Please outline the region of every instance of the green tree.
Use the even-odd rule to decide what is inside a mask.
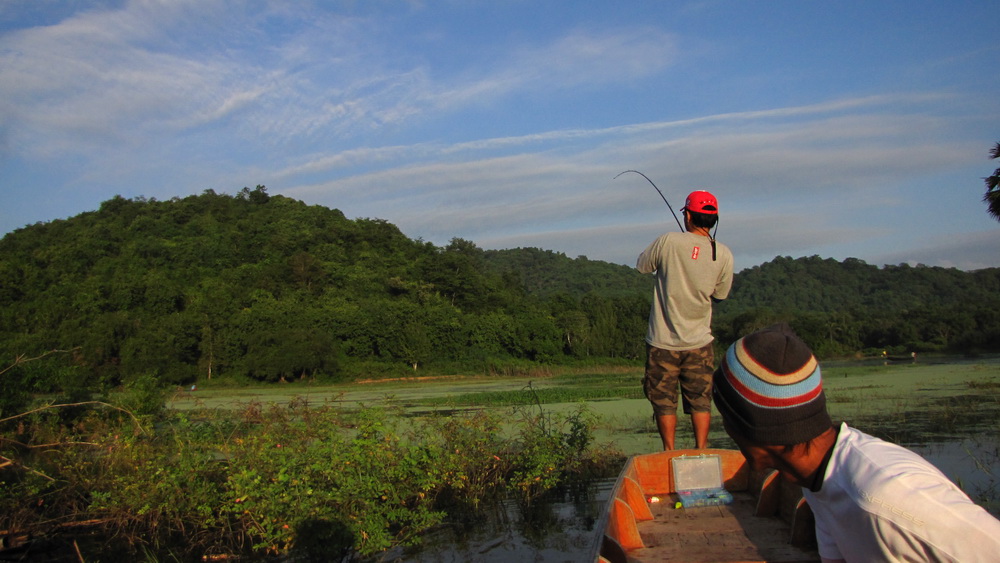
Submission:
[[[435,289],[453,305],[466,312],[481,312],[488,303],[488,283],[483,274],[482,251],[472,243],[459,238],[454,238],[447,247],[440,252],[426,258],[421,276],[432,284]]]
[[[399,353],[408,364],[416,371],[420,365],[425,363],[431,356],[432,348],[432,344],[427,332],[426,327],[414,321],[405,323],[399,335]]]
[[[587,338],[590,328],[589,321],[585,312],[578,310],[568,310],[559,314],[556,318],[556,324],[562,333],[562,346],[567,354],[578,356],[583,354],[583,345]]]

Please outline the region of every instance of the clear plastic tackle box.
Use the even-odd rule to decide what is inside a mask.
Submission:
[[[680,456],[672,459],[672,468],[676,492],[683,507],[688,508],[722,505],[732,503],[733,495],[724,489],[722,478],[721,458],[717,455],[700,455],[696,456]]]

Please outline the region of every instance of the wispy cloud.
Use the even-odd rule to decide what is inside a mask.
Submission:
[[[332,154],[311,155],[307,162],[292,165],[276,175],[284,180],[300,173],[312,173],[385,162],[387,158],[406,159],[475,158],[474,154],[500,150],[509,152],[572,145],[576,142],[606,141],[600,150],[618,154],[628,151],[635,161],[661,161],[665,150],[680,150],[681,143],[675,138],[697,130],[696,136],[703,137],[705,130],[713,134],[700,144],[715,144],[727,140],[725,131],[744,131],[749,123],[764,122],[769,129],[761,135],[785,136],[784,145],[798,146],[803,140],[818,141],[817,135],[794,129],[783,133],[774,126],[792,118],[820,118],[825,115],[840,114],[853,110],[857,112],[825,123],[820,120],[814,129],[824,129],[823,137],[830,143],[852,144],[859,136],[901,137],[913,134],[916,130],[941,126],[941,121],[930,117],[894,115],[898,108],[943,99],[945,95],[933,94],[877,96],[836,100],[802,106],[721,114],[683,120],[639,123],[592,129],[569,129],[533,132],[525,135],[478,139],[448,144],[423,142],[412,145],[384,147],[354,148]],[[743,135],[738,139],[744,143],[744,147],[724,147],[726,156],[741,158],[756,146],[756,140]],[[730,135],[731,141],[737,141],[737,135]],[[697,145],[693,137],[690,144]]]
[[[516,84],[518,89],[563,89],[581,87],[586,88],[654,75],[676,62],[678,55],[675,37],[651,27],[631,27],[599,31],[575,30],[547,44],[520,47],[513,54],[507,64],[496,73],[505,82]]]
[[[199,60],[163,49],[159,42],[177,22],[178,15],[159,9],[152,15],[148,3],[131,3],[132,10],[83,13],[51,26],[25,29],[0,37],[0,63],[6,68],[0,83],[0,97],[5,98],[4,113],[24,151],[46,154],[86,150],[102,142],[132,141],[140,134],[195,113],[219,113],[206,108],[220,106],[213,101],[230,97],[223,93],[230,71],[217,61]]]
[[[392,187],[405,178],[408,189],[446,187],[475,178],[478,186],[542,176],[548,168],[571,174],[587,163],[618,167],[634,164],[646,166],[657,175],[693,187],[705,182],[767,190],[793,185],[797,189],[824,189],[830,185],[863,185],[874,176],[907,173],[915,175],[944,163],[969,157],[960,146],[927,143],[926,132],[946,128],[948,123],[934,117],[894,114],[900,99],[880,99],[846,100],[812,106],[730,114],[680,122],[657,122],[597,129],[539,132],[524,136],[477,140],[448,145],[423,143],[413,145],[356,149],[329,155],[318,155],[306,163],[281,171],[280,178],[291,179],[297,174],[368,167],[391,160],[409,160],[411,164],[383,168],[312,185],[289,188],[290,193],[317,194],[340,185],[348,189],[367,182]],[[510,152],[530,151],[531,156],[498,160],[493,151]],[[829,116],[831,109],[862,108],[864,113]],[[566,163],[558,167],[552,163],[559,159]],[[800,118],[793,121],[782,119],[788,116]]]
[[[347,175],[318,183],[285,188],[286,194],[369,215],[377,210],[412,235],[442,242],[455,235],[493,245],[548,241],[548,247],[580,246],[585,239],[607,260],[615,243],[608,233],[634,241],[651,237],[651,230],[637,237],[637,229],[620,225],[631,222],[642,224],[661,218],[660,228],[670,228],[672,221],[656,195],[641,179],[611,178],[628,167],[647,171],[679,209],[688,190],[709,188],[721,196],[727,235],[743,253],[768,259],[765,248],[782,247],[785,252],[855,245],[885,235],[882,225],[857,225],[857,215],[908,204],[897,192],[908,182],[973,159],[969,147],[928,140],[948,131],[947,121],[921,115],[918,99],[907,115],[898,115],[899,99],[872,98],[838,101],[807,107],[707,117],[694,123],[650,123],[588,131],[556,132],[438,147],[393,147],[394,156],[410,163],[356,172],[345,161]],[[541,140],[559,140],[557,149],[536,150]],[[370,165],[379,153],[351,155]],[[512,154],[495,156],[496,148]],[[531,146],[522,153],[510,148]]]

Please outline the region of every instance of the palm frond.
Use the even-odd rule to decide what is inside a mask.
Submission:
[[[1000,190],[992,190],[994,191],[989,191],[984,195],[983,200],[987,205],[987,210],[988,214],[1000,222]]]
[[[1000,222],[1000,168],[997,168],[992,175],[983,179],[986,186],[986,192],[983,197],[983,201],[987,204],[987,208],[988,214]],[[1000,141],[990,150],[989,154],[991,159],[995,159],[1000,158]]]

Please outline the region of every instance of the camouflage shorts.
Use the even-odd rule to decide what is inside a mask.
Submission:
[[[676,414],[679,381],[681,387],[683,403],[683,412],[687,414],[705,412],[710,412],[712,379],[714,368],[714,352],[712,343],[697,349],[680,351],[660,349],[647,344],[647,358],[643,383],[644,393],[653,406],[654,414],[658,416]]]

